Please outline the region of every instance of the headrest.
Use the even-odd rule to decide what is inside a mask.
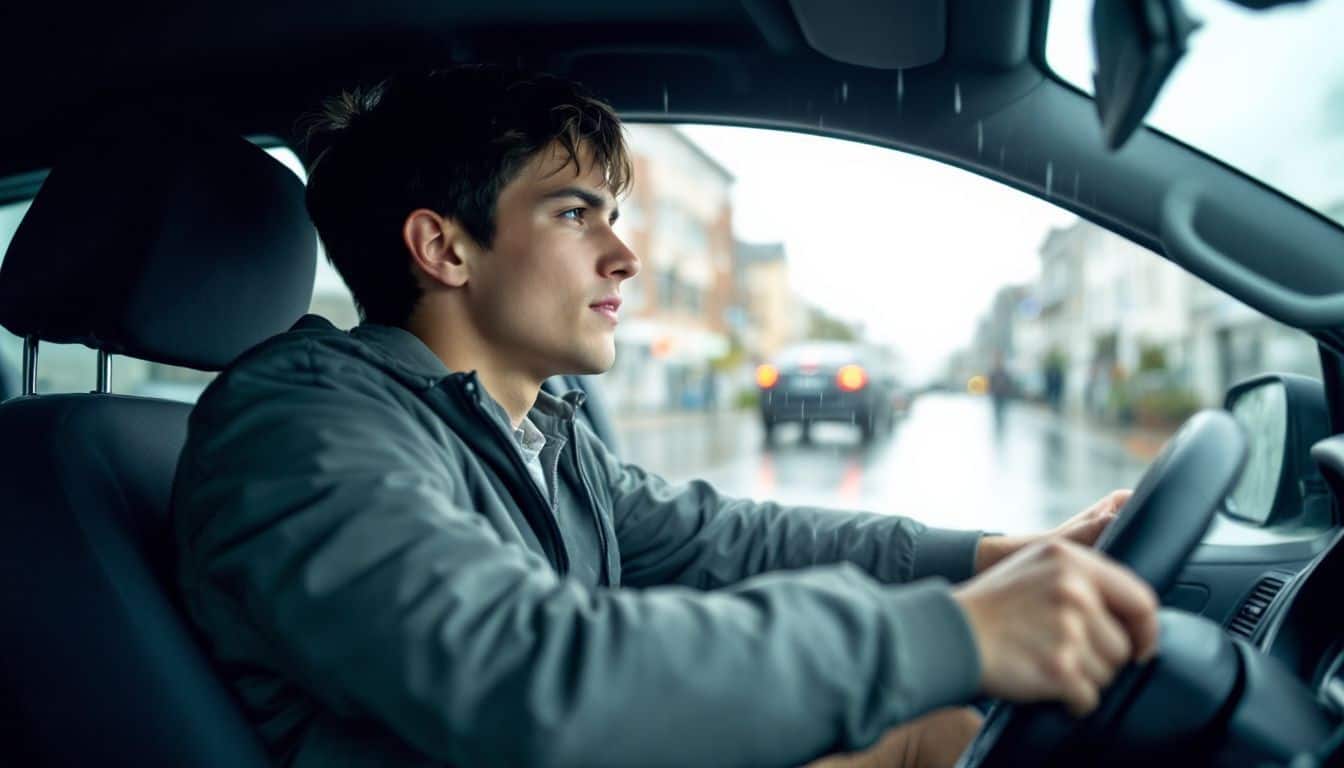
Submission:
[[[218,136],[179,119],[136,117],[99,130],[52,169],[19,227],[0,266],[0,323],[14,334],[59,343],[79,342],[97,349],[163,363],[207,370],[220,370],[245,349],[289,327],[309,307],[316,264],[316,235],[305,211],[303,183],[292,172],[261,149],[237,136]]]

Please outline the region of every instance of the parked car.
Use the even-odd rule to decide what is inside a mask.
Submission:
[[[759,366],[756,372],[762,424],[767,441],[773,440],[780,423],[796,423],[801,426],[803,438],[807,440],[811,425],[822,421],[855,425],[865,443],[891,430],[898,416],[906,412],[908,400],[897,379],[890,353],[886,348],[855,342],[810,342],[787,347],[771,362]]]

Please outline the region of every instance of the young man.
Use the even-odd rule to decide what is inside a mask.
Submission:
[[[704,483],[675,486],[612,455],[574,415],[578,393],[555,399],[538,388],[552,374],[602,372],[612,365],[622,283],[638,274],[640,262],[611,229],[631,168],[616,115],[571,82],[473,67],[395,81],[332,103],[316,135],[325,145],[311,171],[308,207],[328,252],[356,298],[366,322],[347,334],[314,317],[245,354],[206,391],[194,412],[174,491],[174,521],[186,604],[277,760],[287,765],[787,765],[868,746],[890,728],[983,694],[1020,701],[1058,699],[1086,712],[1119,666],[1154,649],[1156,600],[1137,578],[1087,548],[1125,497],[1114,493],[1049,536],[1021,539],[930,529],[907,518],[781,506],[726,498]],[[894,754],[921,740],[921,754],[954,757],[969,736],[964,715],[896,731]]]

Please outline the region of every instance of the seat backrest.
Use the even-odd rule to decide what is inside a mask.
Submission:
[[[189,404],[101,393],[42,396],[19,396],[0,405],[0,616],[0,695],[8,701],[6,745],[15,764],[266,766],[265,752],[230,691],[221,683],[177,596],[168,512],[171,483],[186,434]],[[50,173],[0,264],[0,322],[17,335],[44,341],[73,343],[165,363],[218,371],[243,350],[291,325],[308,307],[316,259],[316,239],[304,213],[302,182],[263,151],[237,137],[217,137],[181,122],[155,119],[100,131]]]

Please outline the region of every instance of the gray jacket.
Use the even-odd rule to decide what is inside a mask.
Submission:
[[[399,329],[367,325],[347,333],[309,316],[289,331],[248,352],[206,390],[193,414],[173,493],[173,519],[185,605],[275,757],[287,765],[763,766],[796,764],[827,752],[866,746],[894,724],[974,696],[980,672],[974,639],[946,584],[970,576],[978,534],[930,529],[904,517],[787,507],[724,497],[703,482],[675,485],[615,458],[573,414],[579,392],[558,399],[543,393],[529,416],[556,448],[543,456],[555,492],[549,500],[528,476],[499,410],[471,373],[451,373],[415,336]]]

